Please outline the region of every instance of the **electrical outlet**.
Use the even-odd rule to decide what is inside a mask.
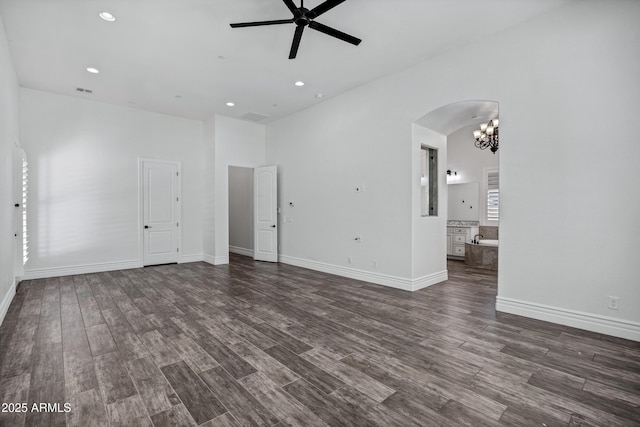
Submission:
[[[348,264],[352,264],[352,257],[348,257],[347,260]]]
[[[611,296],[609,296],[608,299],[608,308],[614,310],[619,310],[619,297]]]
[[[372,268],[376,269],[377,267],[377,262],[378,261],[374,260],[371,262]]]

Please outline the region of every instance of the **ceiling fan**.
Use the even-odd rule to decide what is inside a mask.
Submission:
[[[240,23],[233,23],[229,25],[233,28],[272,25],[294,23],[297,25],[295,32],[289,56],[289,59],[295,59],[304,29],[307,25],[310,28],[352,44],[359,45],[362,40],[350,35],[315,21],[316,18],[326,12],[345,1],[346,0],[327,0],[310,10],[304,7],[304,1],[302,0],[300,7],[296,7],[292,0],[282,0],[293,15],[293,18],[288,19]]]

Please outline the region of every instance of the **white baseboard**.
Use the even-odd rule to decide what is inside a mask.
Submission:
[[[214,265],[220,265],[229,264],[229,256],[227,255],[223,255],[225,256],[218,256],[214,257]]]
[[[539,304],[522,301],[498,296],[496,299],[496,310],[502,312],[518,315],[568,326],[599,333],[636,341],[640,341],[640,323],[614,318]]]
[[[448,280],[448,270],[443,271],[427,275],[417,279],[413,279],[411,282],[412,290],[415,291],[425,288],[444,281]]]
[[[144,267],[143,266],[140,260],[129,260],[127,261],[123,261],[102,263],[79,265],[73,266],[57,267],[38,269],[27,269],[21,280],[27,280],[83,274],[138,268]]]
[[[205,254],[203,257],[203,261],[213,265],[218,265],[229,264],[229,259],[228,255],[226,256],[216,256]]]
[[[144,264],[139,260],[124,261],[90,264],[74,266],[56,267],[40,269],[34,269],[26,270],[22,280],[28,280],[72,275],[83,274],[138,268],[142,268]],[[180,256],[178,262],[183,263],[203,261],[203,254],[189,254]]]
[[[199,262],[204,260],[203,255],[201,252],[200,254],[196,254],[180,255],[178,263],[182,263]]]
[[[229,252],[241,255],[252,257],[254,256],[254,250],[235,246],[229,246]]]
[[[415,291],[448,279],[448,271],[443,271],[417,279],[410,279],[347,267],[335,265],[284,255],[279,255],[279,261],[283,263],[345,277],[408,291]]]
[[[0,306],[0,325],[2,324],[7,313],[11,303],[16,293],[17,282],[14,280],[12,284],[9,288],[6,294],[3,298],[2,302]]]

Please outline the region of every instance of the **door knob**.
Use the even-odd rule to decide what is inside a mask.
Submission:
[[[149,229],[153,227],[146,225],[144,227],[145,229]]]

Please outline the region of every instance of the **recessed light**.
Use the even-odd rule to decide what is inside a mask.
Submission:
[[[219,60],[222,60],[226,59],[224,56],[220,55],[218,57]]]
[[[113,22],[117,20],[116,19],[114,15],[108,12],[101,12],[100,14],[99,12],[99,17],[105,21],[109,22]]]
[[[96,68],[92,67],[88,67],[87,69],[86,67],[86,71],[88,71],[90,73],[94,74],[98,74],[100,71]]]
[[[235,106],[235,103],[231,102],[227,102],[226,104],[228,107],[232,107]]]
[[[314,96],[317,98],[323,98],[324,95],[322,93],[318,93]]]
[[[301,87],[305,85],[305,83],[301,81],[296,81],[295,84],[295,86]]]

